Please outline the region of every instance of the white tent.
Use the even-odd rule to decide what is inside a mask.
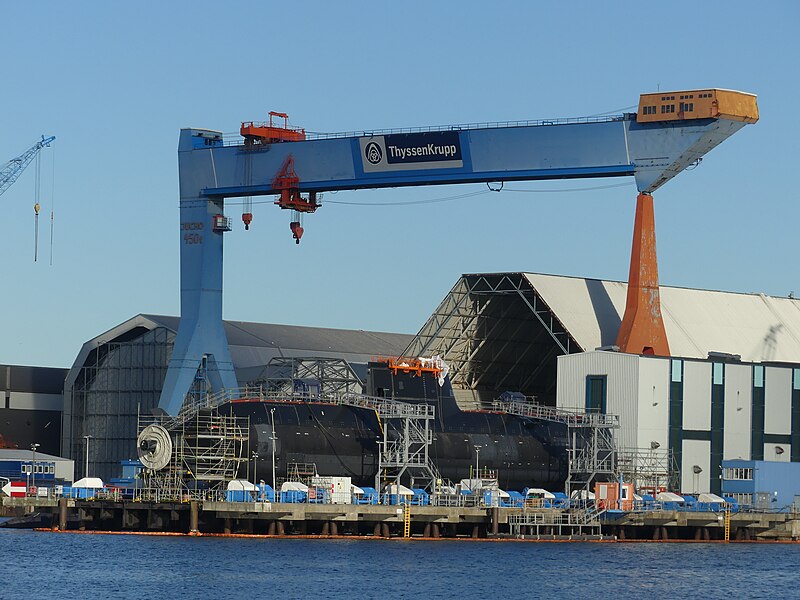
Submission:
[[[390,495],[413,496],[414,492],[409,488],[402,485],[392,484],[386,486],[384,491]]]
[[[544,489],[540,488],[529,488],[526,493],[526,498],[533,498],[552,499],[556,498],[554,494]]]
[[[684,498],[677,494],[669,492],[660,492],[655,499],[659,502],[685,502]]]
[[[228,482],[227,489],[229,491],[257,491],[256,485],[246,480],[237,479],[239,480],[232,480]]]
[[[701,493],[698,497],[698,502],[707,503],[725,503],[725,500],[719,496],[711,493]]]
[[[281,486],[280,492],[299,492],[308,493],[308,486],[302,483],[298,482],[284,482]]]
[[[571,499],[590,500],[595,500],[595,496],[594,492],[589,491],[585,490],[574,490],[571,494]]]
[[[104,484],[102,479],[95,477],[85,477],[77,481],[72,484],[72,488],[79,488],[100,489],[104,488]]]

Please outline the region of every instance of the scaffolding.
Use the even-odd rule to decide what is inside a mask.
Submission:
[[[220,414],[216,409],[203,409],[197,411],[193,417],[176,418],[165,416],[139,416],[139,427],[140,451],[145,450],[148,441],[145,429],[152,425],[157,425],[168,432],[171,440],[171,456],[163,468],[144,469],[142,477],[142,485],[138,490],[137,499],[155,501],[184,501],[188,499],[203,499],[217,497],[224,493],[224,485],[229,481],[236,478],[241,465],[246,462],[249,454],[249,417],[240,417]]]
[[[380,419],[383,438],[379,444],[380,448],[378,470],[375,481],[375,487],[380,491],[382,482],[400,484],[403,477],[408,476],[412,488],[417,486],[417,480],[425,481],[423,486],[433,491],[441,478],[429,455],[429,449],[434,437],[430,425],[435,415],[435,408],[427,404],[410,404],[376,397],[375,409]]]
[[[599,518],[602,513],[592,509],[574,509],[566,511],[547,509],[534,511],[526,511],[520,514],[509,515],[508,520],[510,534],[517,537],[532,536],[596,536],[601,537],[601,522]]]
[[[420,481],[424,482],[423,487],[434,490],[441,477],[431,459],[429,450],[433,440],[432,422],[435,416],[435,406],[425,403],[410,403],[382,397],[369,396],[362,393],[363,384],[347,361],[339,359],[315,358],[274,358],[258,378],[243,388],[222,390],[204,397],[198,406],[215,407],[234,399],[280,402],[321,402],[374,411],[380,423],[383,438],[379,441],[378,466],[375,483],[376,489],[381,489],[381,483],[400,483],[404,477],[414,486]]]
[[[679,472],[676,459],[671,449],[654,448],[629,448],[618,451],[618,471],[621,478],[626,482],[633,483],[636,490],[640,493],[650,493],[654,496],[661,491],[677,490],[679,486]]]
[[[248,385],[255,387],[265,387],[268,391],[290,396],[299,392],[316,392],[321,394],[358,393],[363,391],[364,384],[349,363],[343,359],[308,357],[296,358],[274,357],[264,368],[259,376]]]
[[[514,400],[508,401],[497,400],[493,404],[493,409],[513,415],[561,423],[567,426],[569,438],[568,457],[568,474],[565,484],[565,492],[571,499],[575,493],[580,499],[589,500],[592,484],[598,480],[614,480],[618,478],[617,454],[613,431],[619,428],[619,420],[616,415],[588,412],[572,411],[541,405],[534,402]]]

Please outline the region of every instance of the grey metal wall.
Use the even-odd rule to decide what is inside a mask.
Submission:
[[[57,456],[60,451],[60,435],[63,404],[63,386],[68,370],[61,368],[22,366],[13,365],[0,365],[0,446],[16,447],[26,449],[33,443],[39,444],[39,450]]]
[[[67,407],[64,417],[70,420],[69,427],[64,428],[69,437],[64,441],[70,456],[76,460],[76,476],[86,476],[86,432],[89,436],[89,475],[105,479],[120,476],[120,460],[135,458],[138,412],[148,414],[157,406],[175,336],[174,332],[162,327],[150,330],[139,330],[139,335],[124,341],[114,341],[101,344],[87,356],[73,384],[65,392]]]
[[[633,355],[608,352],[586,352],[559,356],[557,364],[557,407],[572,410],[585,410],[586,396],[586,377],[592,375],[607,375],[607,413],[620,416],[621,429],[616,436],[618,446],[628,448],[636,447],[638,416],[639,379],[638,356]]]

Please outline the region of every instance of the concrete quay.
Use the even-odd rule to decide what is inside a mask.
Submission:
[[[205,501],[169,502],[18,498],[3,498],[0,502],[1,515],[24,519],[20,526],[50,529],[60,531],[165,533],[201,535],[330,536],[404,538],[405,508],[395,505],[351,505]],[[689,541],[721,541],[725,539],[725,514],[709,512],[657,511],[601,514],[599,520],[570,510],[492,507],[410,506],[409,537],[430,539],[449,538],[544,540]],[[730,514],[729,539],[735,541],[800,541],[800,515],[791,513],[765,513],[744,512]]]

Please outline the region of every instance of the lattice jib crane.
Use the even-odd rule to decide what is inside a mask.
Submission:
[[[56,139],[54,135],[49,137],[42,136],[41,140],[37,142],[22,154],[17,157],[12,159],[5,163],[0,171],[0,196],[15,182],[30,163],[44,147],[48,147]]]

